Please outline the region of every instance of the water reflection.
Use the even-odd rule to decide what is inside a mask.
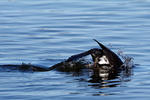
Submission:
[[[124,69],[115,73],[106,73],[109,75],[105,76],[100,75],[100,73],[97,73],[92,70],[86,69],[83,70],[79,72],[64,72],[65,74],[69,74],[75,77],[77,77],[76,81],[77,80],[79,82],[84,82],[88,83],[88,86],[96,89],[109,88],[116,87],[120,86],[123,82],[127,82],[131,81],[131,77],[133,74],[133,69],[131,68],[128,68]]]

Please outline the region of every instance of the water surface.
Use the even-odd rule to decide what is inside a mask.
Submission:
[[[111,80],[112,84],[99,84],[97,85],[81,80],[87,77],[86,75],[80,76],[72,76],[72,74],[54,71],[46,72],[33,73],[11,72],[0,72],[0,98],[4,100],[25,99],[32,100],[38,99],[69,100],[84,99],[88,100],[93,99],[117,99],[115,100],[126,99],[130,100],[134,99],[138,100],[150,98],[150,83],[149,79],[150,75],[149,59],[150,43],[150,12],[150,0],[76,0],[0,0],[0,5],[0,64],[14,64],[29,63],[41,65],[48,67],[61,61],[62,61],[70,56],[98,46],[92,39],[96,39],[109,47],[116,52],[120,49],[126,54],[134,58],[134,63],[137,64],[130,76],[126,77],[122,76],[119,78]]]

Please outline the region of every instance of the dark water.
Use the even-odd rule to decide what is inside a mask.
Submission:
[[[108,46],[111,44],[114,51],[117,52],[118,48],[122,50],[126,54],[134,58],[134,62],[137,66],[132,70],[132,75],[127,77],[121,76],[119,78],[112,80],[108,85],[107,82],[100,85],[94,85],[86,81],[82,81],[82,78],[87,76],[71,76],[73,75],[55,71],[33,73],[11,72],[0,72],[0,99],[7,100],[23,99],[34,100],[42,99],[43,100],[49,99],[56,100],[71,100],[84,99],[88,100],[95,99],[113,99],[117,100],[124,99],[148,100],[150,97],[150,61],[150,46],[150,0],[79,0],[0,0],[0,64],[14,64],[29,63],[41,65],[48,67],[61,61],[74,54],[76,54],[98,46],[92,39],[94,38]]]

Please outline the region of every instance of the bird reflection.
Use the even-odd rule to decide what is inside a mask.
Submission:
[[[79,79],[75,79],[78,80],[80,82],[87,82],[89,83],[88,86],[98,89],[103,88],[108,88],[120,86],[122,83],[123,82],[127,82],[131,80],[130,77],[131,79],[131,75],[133,75],[133,69],[131,68],[125,69],[123,68],[118,71],[111,73],[110,72],[102,73],[101,74],[100,69],[93,69],[95,70],[91,69],[85,70],[84,69],[77,72],[64,72],[67,74],[72,74],[70,75],[75,76]]]

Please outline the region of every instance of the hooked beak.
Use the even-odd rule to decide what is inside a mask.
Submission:
[[[95,39],[92,39],[97,42],[101,48],[103,52],[106,56],[109,61],[111,66],[116,67],[120,67],[123,63],[119,57],[112,51],[108,48],[99,42]]]

